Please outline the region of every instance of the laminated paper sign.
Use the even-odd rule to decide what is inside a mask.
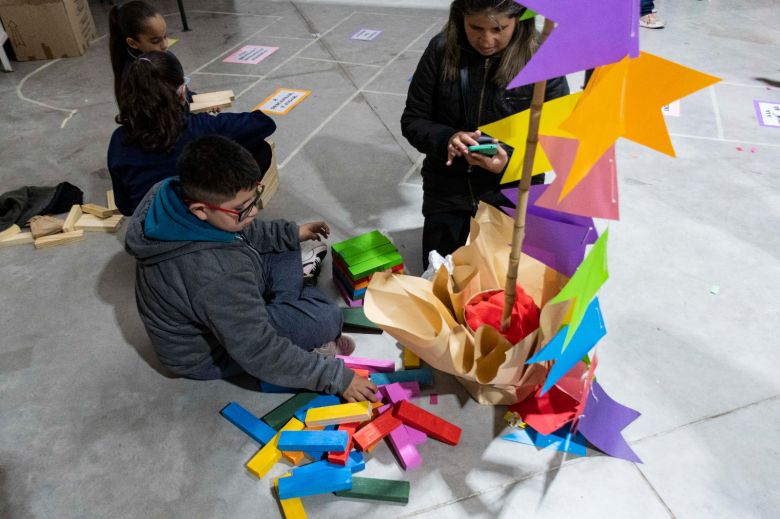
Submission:
[[[759,124],[762,126],[769,127],[780,128],[780,102],[764,101],[756,100],[754,103]]]
[[[280,88],[262,102],[253,108],[253,110],[259,110],[268,114],[281,115],[286,114],[298,104],[307,96],[312,92],[305,90],[297,90]]]
[[[378,35],[382,33],[382,30],[361,29],[353,35],[350,39],[357,40],[370,41],[375,39]]]
[[[259,63],[279,49],[275,47],[252,45],[246,45],[223,60],[223,62],[228,63],[248,64],[255,65]]]

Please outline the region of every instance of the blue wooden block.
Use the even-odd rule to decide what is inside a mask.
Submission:
[[[291,468],[292,473],[299,471],[303,472],[303,473],[325,469],[349,468],[352,473],[360,472],[365,469],[365,461],[362,453],[355,450],[353,450],[348,458],[345,466],[330,463],[326,460],[323,460],[305,465]]]
[[[346,451],[349,435],[346,431],[305,430],[303,431],[285,431],[281,432],[278,442],[278,448],[282,451],[303,451],[308,450],[334,452],[342,452]]]
[[[300,421],[305,423],[306,412],[311,408],[322,407],[340,404],[341,402],[337,396],[333,395],[322,395],[315,398],[302,407],[295,411],[295,417]]]
[[[262,445],[268,444],[277,432],[272,428],[235,402],[231,402],[221,410],[222,416]]]
[[[290,388],[276,385],[268,382],[260,381],[260,391],[264,393],[297,393],[303,390],[296,388]]]
[[[290,477],[278,478],[278,496],[281,500],[339,491],[352,489],[352,473],[350,469],[345,467],[333,468],[324,468],[307,472],[300,472],[301,467],[291,473]]]
[[[433,385],[433,376],[431,368],[426,366],[418,369],[405,370],[385,373],[374,373],[370,375],[370,380],[378,385],[384,385],[399,382],[409,382],[416,381],[423,385]]]

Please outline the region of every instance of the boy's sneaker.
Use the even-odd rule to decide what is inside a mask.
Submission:
[[[323,243],[315,241],[309,241],[302,244],[301,250],[303,270],[304,279],[304,283],[308,285],[315,285],[322,268],[322,263],[327,253],[327,246]]]
[[[665,27],[665,22],[653,12],[646,15],[640,17],[639,21],[639,25],[642,27],[652,29],[661,29]]]
[[[356,348],[356,344],[353,338],[348,335],[342,334],[334,341],[330,341],[315,349],[313,351],[323,356],[330,357],[337,355],[343,355],[348,356],[352,354]]]

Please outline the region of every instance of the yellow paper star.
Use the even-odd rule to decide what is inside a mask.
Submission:
[[[569,118],[562,123],[560,129],[570,133],[580,142],[575,160],[560,196],[561,200],[584,178],[604,152],[621,136],[671,156],[675,154],[662,113],[662,107],[676,100],[715,83],[720,79],[647,53],[642,52],[637,59],[625,58],[619,62],[599,68],[591,79],[579,103]]]
[[[522,167],[526,146],[530,110],[525,110],[495,122],[479,127],[482,132],[514,148],[512,156],[505,170],[501,184],[519,180],[522,174]],[[566,137],[571,137],[570,134],[559,129],[561,123],[570,116],[582,93],[576,93],[549,101],[544,103],[540,123],[540,133],[547,135]],[[532,174],[537,174],[552,170],[551,165],[541,146],[537,147]]]

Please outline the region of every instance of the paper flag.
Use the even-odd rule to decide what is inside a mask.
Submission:
[[[489,124],[478,127],[482,132],[512,147],[513,152],[501,181],[502,184],[520,180],[522,173],[522,167],[526,146],[530,110],[526,110]],[[549,101],[544,103],[540,123],[540,133],[547,135],[567,137],[571,139],[572,135],[560,130],[559,125],[571,115],[582,94],[576,93]],[[532,174],[537,174],[551,170],[552,166],[541,147],[537,147]]]
[[[549,300],[548,304],[560,303],[567,300],[574,299],[571,318],[567,330],[563,348],[566,348],[583,319],[585,311],[599,289],[608,278],[607,259],[607,250],[608,230],[606,230],[596,242],[585,259],[570,280],[556,296]]]
[[[580,402],[557,386],[553,386],[551,390],[542,396],[532,394],[521,402],[510,406],[508,410],[519,413],[524,422],[542,435],[548,435],[575,419],[575,410]]]
[[[502,439],[534,446],[543,449],[553,445],[558,451],[583,456],[587,455],[586,444],[586,439],[579,433],[573,433],[568,425],[548,435],[543,435],[530,428],[515,430],[501,437]]]
[[[617,173],[614,146],[610,146],[583,180],[579,182],[569,195],[559,201],[562,190],[574,160],[578,145],[577,140],[550,136],[540,136],[540,143],[551,163],[556,175],[555,179],[545,192],[536,202],[537,206],[567,213],[598,218],[619,220]]]
[[[583,260],[586,246],[594,243],[598,237],[595,226],[591,218],[574,215],[538,207],[534,203],[547,189],[548,185],[535,185],[530,188],[526,221],[525,238],[523,242],[522,252],[534,258],[555,270],[569,277],[573,275]],[[517,188],[501,190],[503,195],[513,202],[517,199]],[[503,208],[504,212],[514,218],[515,209]]]
[[[661,109],[664,105],[717,82],[719,79],[647,53],[642,52],[637,59],[625,58],[620,62],[597,69],[587,86],[580,102],[567,120],[562,123],[560,129],[570,133],[580,141],[576,156],[561,193],[561,198],[566,196],[588,173],[598,160],[620,136],[674,157],[674,151]]]
[[[608,455],[641,464],[641,459],[635,454],[623,437],[621,433],[627,426],[639,417],[641,413],[622,405],[610,398],[597,381],[592,383],[591,394],[588,398],[586,408],[579,422],[579,431],[592,445]]]
[[[528,19],[534,18],[537,14],[537,13],[530,9],[526,8],[526,9],[521,16],[520,15],[519,21],[524,21]]]
[[[566,374],[579,363],[581,358],[589,352],[606,334],[606,330],[601,313],[598,298],[594,298],[588,307],[579,326],[574,334],[568,347],[564,348],[564,343],[569,326],[564,326],[542,350],[528,360],[526,364],[536,363],[550,360],[554,362],[539,395],[543,395]]]
[[[521,0],[521,4],[556,22],[556,27],[528,63],[510,83],[507,88],[512,88],[619,61],[626,56],[635,57],[639,55],[638,23],[639,19],[639,2],[634,0]]]
[[[596,351],[594,351],[593,357],[590,362],[587,373],[584,378],[583,385],[583,393],[584,397],[580,399],[580,402],[575,411],[575,418],[572,430],[577,431],[579,426],[579,419],[583,414],[587,404],[587,402],[591,394],[590,389],[594,379],[595,371],[598,365],[598,357]]]

